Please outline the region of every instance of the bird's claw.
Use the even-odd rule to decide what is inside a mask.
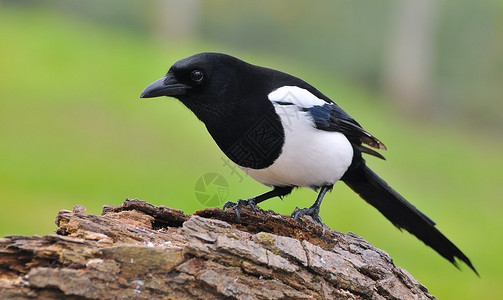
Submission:
[[[223,206],[223,210],[225,210],[229,208],[235,207],[236,215],[239,221],[240,219],[241,221],[241,208],[244,206],[248,206],[253,212],[257,212],[256,211],[257,206],[253,198],[251,199],[245,200],[239,199],[236,204],[236,202],[227,201]]]
[[[323,225],[322,221],[319,215],[319,208],[314,207],[299,209],[298,207],[292,212],[291,217],[295,220],[293,221],[298,221],[298,219],[306,215],[311,216],[314,221],[322,225]]]

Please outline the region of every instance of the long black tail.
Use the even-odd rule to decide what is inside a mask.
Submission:
[[[478,276],[478,273],[466,255],[464,254],[435,227],[435,223],[406,200],[394,190],[389,185],[370,169],[364,165],[348,171],[341,180],[362,197],[366,201],[377,209],[389,220],[400,229],[404,228],[432,248],[458,268],[455,257],[466,263]]]

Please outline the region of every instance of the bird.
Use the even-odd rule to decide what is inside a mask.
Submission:
[[[166,96],[178,99],[202,122],[217,145],[229,159],[253,179],[272,189],[267,192],[248,199],[224,203],[224,209],[234,208],[239,220],[243,206],[256,210],[257,204],[274,197],[283,197],[291,193],[294,188],[306,187],[319,192],[312,206],[294,210],[291,216],[295,221],[309,215],[315,222],[323,224],[319,214],[321,203],[326,193],[332,190],[336,181],[342,181],[368,203],[374,207],[399,229],[404,229],[414,235],[459,269],[457,258],[462,261],[478,275],[477,271],[467,256],[435,227],[436,223],[420,211],[397,192],[367,166],[363,154],[385,159],[377,150],[386,150],[385,144],[366,130],[338,105],[313,86],[299,78],[280,71],[252,64],[224,53],[204,52],[179,60],[171,66],[165,76],[153,82],[144,89],[140,97],[147,98]]]

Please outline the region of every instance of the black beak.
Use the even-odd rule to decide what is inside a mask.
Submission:
[[[178,82],[175,78],[168,74],[168,75],[154,82],[147,86],[141,94],[140,98],[149,98],[163,96],[173,96],[184,95],[190,87],[184,84]]]

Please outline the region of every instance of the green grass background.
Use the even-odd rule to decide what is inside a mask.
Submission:
[[[70,209],[76,204],[84,205],[90,213],[99,214],[104,204],[119,205],[126,197],[143,199],[151,203],[181,209],[188,213],[204,208],[194,197],[194,184],[201,175],[213,171],[225,177],[229,185],[229,200],[251,197],[268,189],[249,178],[242,178],[223,165],[222,155],[201,123],[174,98],[139,100],[139,94],[147,84],[163,75],[174,61],[201,51],[228,52],[249,61],[299,75],[316,86],[340,105],[388,146],[386,162],[368,157],[368,164],[416,206],[438,223],[438,228],[466,253],[481,274],[479,279],[463,264],[462,273],[411,235],[398,231],[382,216],[341,183],[326,198],[321,211],[322,220],[333,229],[357,233],[391,255],[397,265],[406,269],[440,299],[497,299],[503,297],[502,288],[502,197],[503,143],[502,138],[467,126],[444,123],[426,118],[401,117],[399,112],[360,88],[296,62],[262,53],[245,53],[202,42],[160,42],[138,34],[100,27],[47,12],[3,10],[0,15],[0,235],[38,235],[52,233],[55,228],[54,219],[59,209]],[[297,206],[311,206],[316,194],[304,188],[283,200],[275,199],[266,202],[260,207],[288,214]]]

